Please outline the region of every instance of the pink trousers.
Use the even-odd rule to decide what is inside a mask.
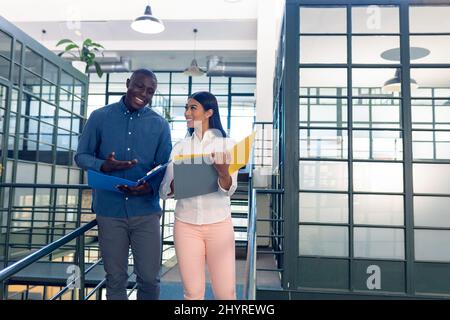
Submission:
[[[204,299],[205,289],[205,265],[207,265],[213,291],[215,298],[221,300],[232,300],[236,299],[235,282],[235,247],[233,225],[230,217],[220,222],[211,224],[199,225],[191,224],[175,219],[174,230],[174,240],[176,253],[184,289],[184,298],[187,300],[200,300]]]

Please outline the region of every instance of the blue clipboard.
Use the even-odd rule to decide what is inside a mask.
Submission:
[[[126,179],[114,176],[91,170],[88,170],[88,185],[93,189],[99,189],[121,193],[116,187],[118,185],[126,185],[131,187],[135,187],[142,183],[146,182],[150,180],[161,173],[164,173],[169,163],[169,162],[158,166],[151,170],[144,176],[136,181],[133,181]]]

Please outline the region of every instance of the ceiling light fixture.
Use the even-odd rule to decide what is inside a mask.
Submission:
[[[184,70],[184,74],[188,76],[202,76],[205,72],[205,71],[201,69],[198,65],[196,58],[196,35],[198,31],[197,29],[193,29],[194,35],[194,51],[193,53],[194,57],[189,67]]]
[[[401,72],[400,68],[397,68],[394,77],[386,81],[383,86],[382,89],[383,92],[388,93],[400,92],[401,90]],[[418,85],[416,81],[412,77],[410,80],[411,87],[411,91],[412,91],[418,88]]]
[[[147,5],[145,10],[144,15],[138,17],[132,22],[131,27],[134,30],[141,33],[150,34],[154,34],[162,32],[165,28],[161,20],[156,17],[152,15],[152,11],[150,5]]]

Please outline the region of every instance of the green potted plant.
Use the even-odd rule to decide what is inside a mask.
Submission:
[[[105,48],[101,45],[92,41],[92,40],[88,38],[83,41],[81,47],[73,41],[69,39],[63,39],[58,42],[55,46],[65,45],[64,50],[57,55],[60,56],[67,53],[76,59],[72,62],[73,66],[83,72],[87,73],[88,69],[91,65],[94,65],[97,73],[100,78],[102,76],[103,72],[99,63],[95,60],[98,53],[102,53],[100,49],[104,49]]]

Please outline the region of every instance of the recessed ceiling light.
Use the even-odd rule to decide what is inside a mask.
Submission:
[[[427,56],[430,54],[430,50],[425,48],[419,47],[410,47],[410,60],[414,60],[422,58]],[[392,48],[381,53],[381,57],[386,60],[393,61],[400,61],[400,48]]]

